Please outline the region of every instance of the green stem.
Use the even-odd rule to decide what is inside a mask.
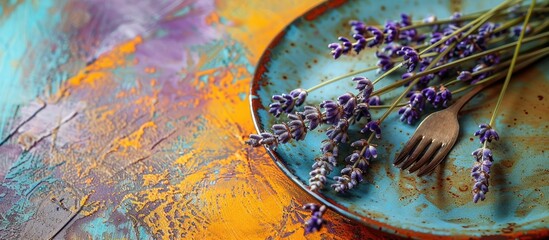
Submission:
[[[371,67],[359,70],[355,72],[353,72],[336,77],[321,83],[310,88],[305,91],[309,92],[309,93],[324,86],[345,78],[353,76],[357,74],[374,70],[380,68],[377,66],[373,66]]]
[[[521,47],[525,32],[527,26],[536,2],[536,0],[532,0],[532,4],[531,4],[523,24],[521,33],[519,37],[517,45],[516,45],[512,61],[508,72],[503,86],[499,96],[491,118],[489,124],[491,126],[493,126],[496,117],[500,106],[510,81],[517,58],[519,54],[520,48]]]
[[[549,47],[547,47],[542,49],[520,55],[517,60],[521,61],[524,60],[528,60],[527,62],[532,62],[530,61],[533,57],[535,60],[539,59],[539,56],[544,56],[549,53]],[[490,71],[498,70],[505,67],[509,66],[512,60],[513,59],[510,59],[496,65],[485,68],[476,72],[472,72],[472,76],[474,76]],[[451,86],[451,85],[462,82],[461,80],[455,79],[444,84],[445,87]]]

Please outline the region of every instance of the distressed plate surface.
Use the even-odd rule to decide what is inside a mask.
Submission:
[[[319,142],[324,139],[324,132],[310,132],[305,140],[280,146],[276,151],[269,151],[280,168],[303,189],[336,212],[369,226],[405,236],[424,237],[433,236],[462,237],[500,235],[511,237],[548,235],[549,213],[549,171],[547,163],[549,139],[547,93],[549,89],[549,59],[546,58],[527,70],[515,75],[503,103],[503,108],[495,126],[502,137],[500,141],[491,145],[495,156],[490,189],[486,200],[476,204],[472,203],[470,168],[474,162],[470,153],[481,145],[472,135],[480,123],[488,122],[501,86],[497,85],[481,93],[465,106],[460,117],[460,138],[445,161],[432,175],[422,178],[401,171],[391,165],[396,153],[410,137],[417,125],[409,126],[398,121],[398,115],[394,112],[383,124],[383,139],[378,142],[379,158],[373,162],[364,182],[348,194],[337,194],[328,188],[319,193],[309,191],[307,185],[310,167],[319,153]],[[315,8],[297,19],[275,38],[260,60],[253,82],[251,98],[254,120],[258,131],[263,131],[282,119],[276,119],[266,111],[273,95],[288,92],[298,87],[307,88],[336,76],[374,65],[376,60],[371,49],[357,56],[344,56],[336,61],[332,60],[326,45],[336,40],[337,36],[349,36],[348,20],[359,19],[371,24],[384,23],[386,19],[398,19],[401,12],[412,13],[415,20],[433,14],[445,19],[455,11],[466,13],[474,12],[494,6],[498,1],[472,1],[452,1],[393,1],[330,1]],[[333,99],[347,91],[355,91],[349,78],[309,94],[308,103],[316,104],[325,99]],[[380,86],[393,82],[398,76],[394,75],[380,82]],[[362,75],[374,79],[377,74],[373,71]],[[339,164],[338,168],[329,177],[335,176],[343,164]],[[374,119],[383,113],[373,111]]]

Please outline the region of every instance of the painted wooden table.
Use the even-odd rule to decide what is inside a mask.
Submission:
[[[308,214],[300,209],[302,205],[313,200],[294,184],[280,171],[262,148],[252,149],[243,144],[248,134],[254,132],[248,98],[251,78],[260,55],[275,35],[289,22],[319,2],[315,0],[224,1],[204,0],[179,1],[83,0],[8,0],[0,2],[0,197],[0,239],[43,239],[47,238],[88,239],[122,238],[139,239],[241,239],[304,238],[303,223]],[[311,238],[341,239],[379,237],[382,233],[361,226],[329,211],[327,218],[329,224],[321,232],[305,236]]]

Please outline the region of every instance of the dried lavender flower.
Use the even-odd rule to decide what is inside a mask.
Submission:
[[[365,29],[375,38],[366,45],[371,48],[382,44],[384,40],[384,36],[383,32],[379,29],[375,27],[371,26],[369,26]]]
[[[382,104],[381,100],[379,96],[371,96],[368,100],[368,105],[371,106],[378,106]]]
[[[339,142],[343,143],[347,142],[348,138],[348,134],[349,122],[347,119],[341,118],[336,126],[331,126],[326,132],[326,136],[327,134],[328,138],[336,142]]]
[[[363,96],[361,96],[365,99],[369,99],[371,94],[372,93],[374,88],[373,84],[368,78],[364,77],[354,77],[352,80],[356,82],[356,89],[357,89],[362,92]]]
[[[309,173],[310,177],[309,182],[310,189],[313,191],[323,189],[325,185],[327,180],[327,176],[333,169],[337,162],[338,150],[338,143],[332,140],[323,140],[323,143],[321,147],[321,152],[324,154],[319,158],[318,158],[312,166],[313,170]]]
[[[292,138],[299,141],[304,139],[306,134],[307,134],[307,128],[303,119],[300,115],[292,114],[288,114],[288,118],[290,119],[289,125]]]
[[[385,72],[389,70],[394,67],[394,63],[391,58],[391,57],[385,54],[378,52],[376,52],[376,57],[379,59],[376,65],[377,66],[379,67],[378,72]]]
[[[490,142],[495,139],[495,140],[499,140],[499,136],[498,134],[490,125],[486,124],[482,124],[480,125],[479,126],[480,130],[476,131],[474,134],[474,136],[479,136],[479,139],[481,143],[484,143],[486,141]]]
[[[342,54],[346,54],[352,49],[352,45],[353,45],[347,38],[343,37],[339,37],[338,40],[342,43],[332,43],[327,46],[331,49],[332,49],[331,53],[332,53],[334,59],[335,59],[339,58]]]
[[[277,137],[279,143],[286,143],[290,140],[292,139],[291,130],[289,126],[285,123],[280,123],[282,124],[274,124],[271,128]]]
[[[408,124],[412,124],[415,120],[419,119],[420,113],[417,109],[410,104],[407,104],[407,105],[399,109],[398,114],[401,115],[400,120],[403,122],[407,122]]]
[[[250,134],[249,138],[245,143],[253,147],[258,147],[262,145],[266,145],[271,149],[276,150],[276,149],[278,145],[278,141],[277,137],[273,134],[268,132],[264,132],[260,134]]]
[[[420,61],[420,58],[418,52],[414,49],[408,46],[405,46],[395,53],[399,56],[402,56],[405,62],[406,67],[407,65],[407,70],[408,72],[412,72]]]
[[[471,79],[473,78],[471,77],[473,77],[471,72],[467,71],[462,71],[460,72],[459,73],[459,74],[457,78],[457,80],[463,81],[467,81]]]
[[[365,23],[360,21],[355,20],[351,20],[349,23],[352,27],[352,31],[356,34],[364,35],[366,32],[366,27],[367,27]]]
[[[369,121],[361,131],[363,133],[365,133],[369,131],[373,133],[375,133],[376,138],[381,138],[381,129],[378,121]]]
[[[324,113],[324,121],[329,124],[337,124],[339,121],[344,115],[343,107],[337,102],[330,100],[325,100],[320,104],[320,108],[322,108],[325,110]]]
[[[449,89],[441,85],[439,90],[436,95],[434,102],[433,100],[433,105],[436,109],[442,102],[442,106],[445,108],[448,107],[449,100],[450,102],[452,98],[452,95]]]
[[[490,177],[490,169],[492,165],[493,158],[491,150],[487,148],[479,148],[472,153],[476,161],[471,171],[471,175],[474,179],[475,183],[472,190],[473,194],[473,200],[476,204],[479,200],[483,201],[487,192],[488,192],[489,183],[488,181]]]
[[[276,102],[269,104],[269,112],[275,116],[275,117],[279,117],[282,113],[292,113],[295,106],[301,106],[305,101],[308,94],[306,90],[299,88],[293,90],[288,94],[284,93],[280,95],[275,95],[271,98]]]
[[[305,121],[309,124],[308,125],[309,130],[313,130],[315,129],[322,123],[323,115],[319,108],[312,106],[306,106],[305,105],[304,110],[301,114],[305,117]]]
[[[303,206],[303,209],[308,210],[311,212],[311,217],[305,221],[305,234],[308,234],[320,230],[325,222],[327,221],[322,218],[322,217],[326,210],[326,206],[324,205],[321,206],[313,203],[308,203]]]

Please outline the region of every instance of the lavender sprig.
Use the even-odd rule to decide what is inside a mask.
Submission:
[[[308,174],[310,175],[309,182],[310,190],[314,191],[323,189],[326,183],[327,179],[327,175],[332,172],[337,163],[338,151],[338,143],[332,140],[327,139],[323,141],[321,148],[322,156],[316,159],[315,163],[311,166],[313,170]]]
[[[317,231],[319,231],[325,223],[327,221],[322,218],[322,217],[326,210],[327,209],[325,205],[320,206],[320,205],[312,203],[308,203],[303,206],[304,211],[305,210],[309,210],[311,213],[311,217],[305,221],[305,234],[308,234]]]
[[[345,159],[349,164],[341,170],[341,176],[334,177],[335,183],[331,185],[336,192],[343,193],[353,188],[361,182],[363,181],[363,174],[366,172],[369,165],[369,160],[377,157],[377,151],[376,147],[368,143],[368,141],[364,139],[359,139],[361,140],[356,141],[351,144],[352,147],[359,147],[363,148],[360,151],[356,150]]]
[[[279,117],[283,113],[292,113],[295,107],[300,106],[305,102],[308,92],[303,89],[299,88],[293,90],[288,94],[284,93],[280,95],[274,95],[272,98],[274,102],[269,105],[269,113],[273,114],[275,117]]]
[[[492,153],[490,149],[483,147],[475,150],[472,154],[476,161],[471,171],[471,175],[474,179],[475,183],[472,190],[473,194],[473,200],[476,204],[480,198],[481,201],[485,200],[485,196],[488,191],[489,182],[488,181],[490,177],[490,169],[492,165],[493,159]]]

